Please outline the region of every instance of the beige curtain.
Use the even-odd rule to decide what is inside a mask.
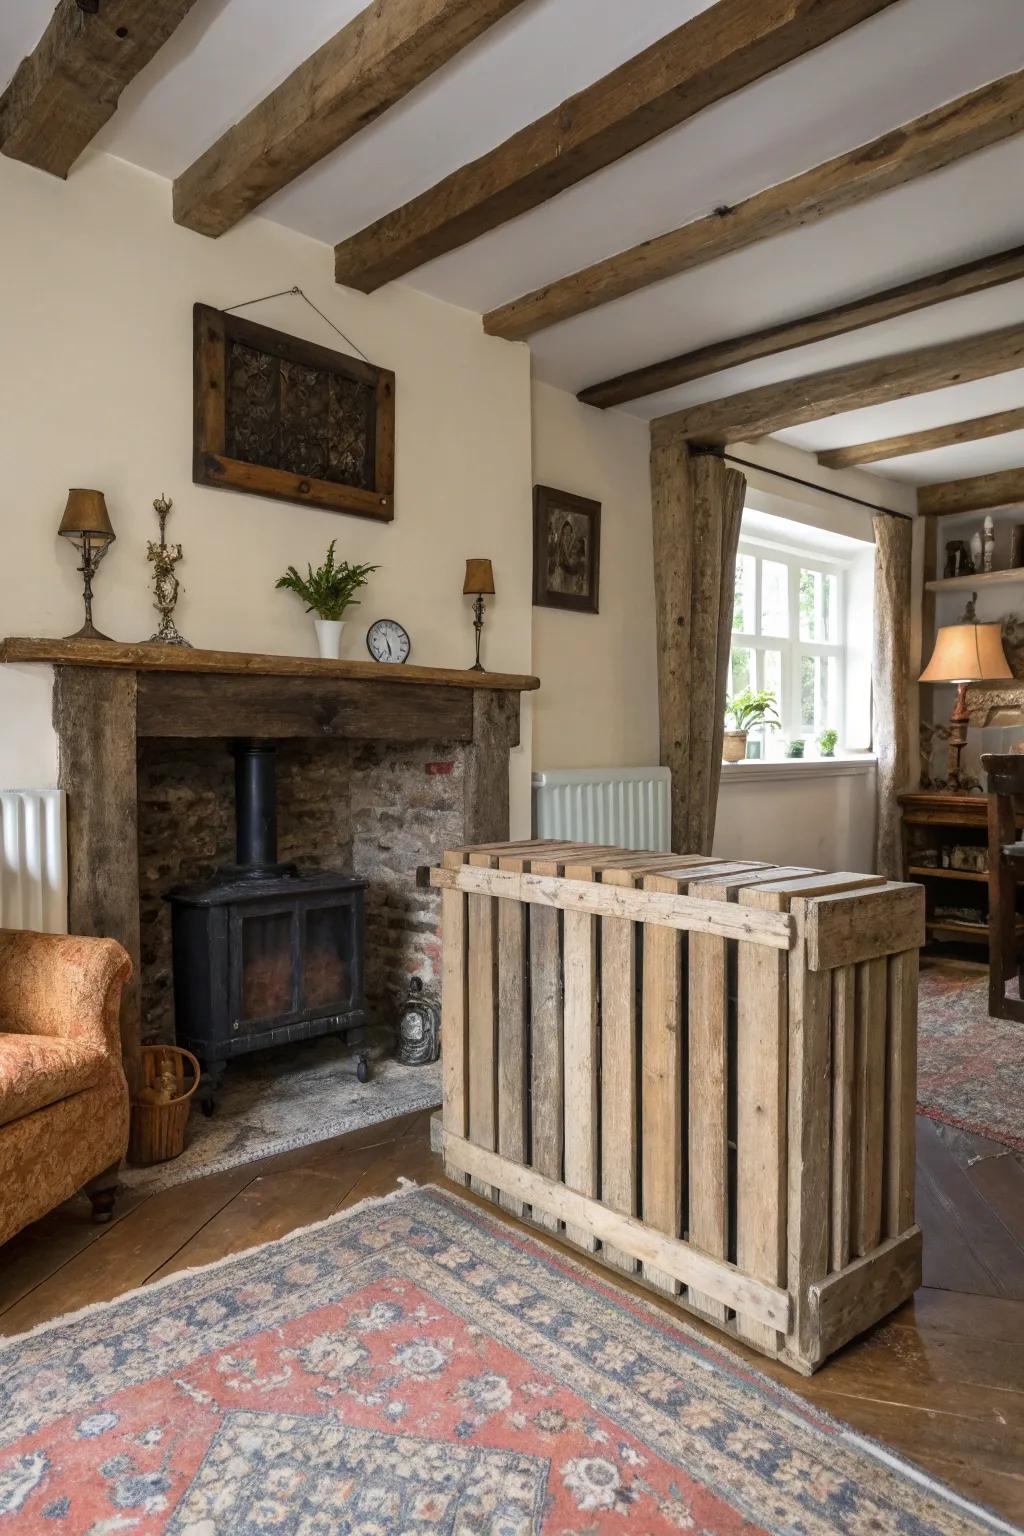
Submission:
[[[655,441],[652,450],[652,480],[661,760],[672,772],[672,849],[677,852],[709,853],[713,842],[721,766],[724,705],[733,610],[736,560],[746,481],[717,454],[691,451],[684,443]]]
[[[890,879],[903,879],[900,810],[896,796],[908,787],[910,772],[910,745],[908,740],[912,582],[911,577],[912,522],[908,519],[882,513],[873,519],[876,550],[874,584],[874,633],[872,679],[873,746],[878,759],[877,785],[876,871]]]

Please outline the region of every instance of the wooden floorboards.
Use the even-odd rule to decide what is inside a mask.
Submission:
[[[1024,1524],[1024,1159],[996,1144],[920,1119],[918,1123],[918,1209],[925,1236],[925,1284],[913,1299],[865,1337],[849,1345],[808,1382],[749,1353],[746,1357],[811,1401],[1014,1522]],[[69,1202],[0,1249],[0,1333],[15,1334],[47,1319],[194,1265],[207,1263],[266,1241],[395,1187],[400,1177],[445,1184],[438,1162],[428,1149],[428,1114],[416,1114],[152,1195],[123,1196],[114,1224],[95,1228],[82,1198]]]

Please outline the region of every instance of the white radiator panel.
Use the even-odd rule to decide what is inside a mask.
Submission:
[[[534,837],[670,852],[670,770],[659,768],[543,771],[532,774]]]
[[[0,791],[0,928],[67,933],[67,876],[66,801],[64,791],[58,789],[39,791]]]

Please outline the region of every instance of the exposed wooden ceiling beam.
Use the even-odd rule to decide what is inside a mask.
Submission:
[[[693,406],[656,419],[652,424],[652,439],[656,444],[676,438],[717,445],[754,439],[788,428],[853,410],[932,391],[1024,367],[1024,325],[1014,325],[972,337],[958,339],[876,359],[857,362],[812,375],[787,380]]]
[[[819,463],[827,467],[839,469],[916,454],[940,448],[1008,433],[1024,429],[1024,408],[1015,408],[985,416],[879,440],[818,452],[816,456]]]
[[[918,493],[918,513],[924,516],[936,516],[959,512],[987,510],[1019,504],[1024,505],[1024,467],[959,480],[919,487]]]
[[[484,315],[484,329],[490,334],[520,341],[543,329],[767,239],[810,224],[914,180],[1024,130],[1024,70],[991,83],[918,118],[877,139],[752,196],[734,206],[722,206],[713,213],[548,284]]]
[[[718,101],[888,7],[894,0],[720,0],[481,157],[336,247],[337,281],[368,293],[534,208]]]
[[[645,366],[582,389],[577,397],[583,402],[602,408],[616,406],[738,365],[829,338],[1024,277],[1024,245],[839,305],[813,314],[699,348],[655,364]]]
[[[218,237],[337,147],[348,141],[520,4],[520,0],[375,0],[321,47],[175,180],[172,205],[176,222],[208,236]]]
[[[144,68],[190,10],[194,0],[60,0],[33,54],[23,60],[0,99],[0,148],[5,155],[65,178],[74,162],[116,110],[121,91]]]

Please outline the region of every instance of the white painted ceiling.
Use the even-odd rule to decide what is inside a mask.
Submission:
[[[405,280],[431,294],[479,312],[852,148],[990,80],[1024,67],[1024,0],[900,0],[886,12],[709,110],[545,205],[414,273]],[[537,376],[573,391],[623,370],[824,307],[1024,241],[1024,135],[808,229],[781,236],[541,333],[530,343]],[[265,205],[263,215],[331,245],[403,203],[706,7],[708,0],[529,0],[384,117]],[[171,40],[127,91],[96,147],[172,178],[363,6],[366,0],[199,0]],[[645,418],[740,389],[1024,320],[1024,281],[696,381],[624,408]],[[1024,371],[818,422],[779,435],[796,446],[817,450],[1024,405]],[[873,472],[921,484],[1024,464],[1024,433],[871,465]],[[21,0],[0,7],[0,77],[6,78],[41,34],[54,0]]]

